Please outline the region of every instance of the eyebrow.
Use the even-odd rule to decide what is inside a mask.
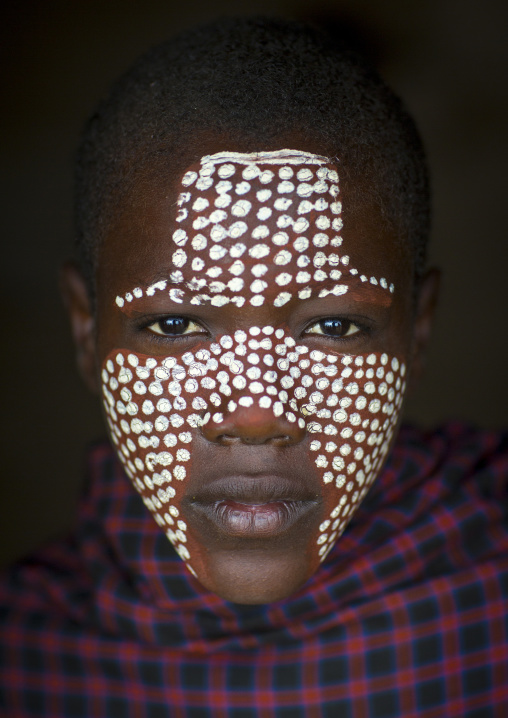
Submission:
[[[340,296],[347,295],[358,301],[367,302],[386,307],[390,306],[393,300],[394,287],[393,283],[389,284],[386,280],[359,274],[356,270],[348,270],[339,281],[325,284],[327,294],[319,296],[318,286],[306,287],[302,286],[290,292],[292,298],[299,298],[303,301],[323,299],[331,295]],[[204,283],[199,287],[188,287],[192,280],[186,282],[181,278],[172,277],[176,272],[169,272],[165,275],[159,274],[154,280],[147,284],[140,284],[122,296],[118,295],[115,301],[117,306],[125,313],[135,312],[140,303],[169,288],[167,294],[168,298],[176,304],[180,304],[188,297],[200,297],[207,305],[215,306],[211,300],[215,297],[225,297],[225,292],[208,294],[212,280],[203,278]],[[224,304],[235,304],[242,299],[244,300],[237,306],[244,306],[246,299],[241,293],[235,294],[230,290]],[[298,293],[307,288],[311,289],[311,294],[307,297],[298,297]],[[220,309],[223,304],[215,304]]]
[[[358,285],[356,281],[354,286],[348,288],[347,294],[354,299],[358,301],[364,301],[389,308],[393,301],[393,292],[373,283],[365,283],[362,285]]]

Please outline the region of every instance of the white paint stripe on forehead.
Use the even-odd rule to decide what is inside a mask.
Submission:
[[[246,302],[258,307],[264,304],[269,286],[263,277],[273,265],[282,267],[273,280],[282,289],[273,300],[274,307],[282,307],[295,296],[301,299],[347,294],[348,286],[342,282],[344,273],[393,293],[395,287],[384,278],[368,277],[350,266],[350,256],[335,251],[341,246],[342,204],[337,199],[339,192],[339,177],[328,158],[303,151],[283,149],[278,151],[253,153],[223,152],[202,157],[199,173],[190,169],[183,175],[182,184],[186,190],[180,194],[177,204],[180,208],[176,221],[184,224],[173,232],[173,240],[177,247],[172,256],[174,270],[168,279],[171,285],[182,285],[194,294],[190,302],[196,305],[208,302],[217,308],[232,303],[241,308]],[[146,288],[137,287],[115,300],[120,308],[134,299],[167,289],[167,281],[161,280]],[[183,302],[185,290],[174,286],[168,292],[170,300],[178,304]],[[233,163],[246,165],[235,187],[230,179],[237,173]],[[181,269],[189,265],[196,274],[185,283]],[[227,255],[233,260],[227,268],[216,264]],[[329,282],[326,288],[313,288],[308,284],[312,282]],[[278,172],[260,168],[267,163],[280,166]],[[256,193],[256,201],[252,196],[252,183],[257,181],[261,188]],[[189,240],[195,255],[191,261],[185,246]],[[245,240],[250,227],[243,219],[250,215],[251,239]],[[248,257],[259,261],[249,268],[244,261]],[[294,202],[297,218],[286,213]],[[221,244],[226,237],[236,241],[228,247]],[[278,229],[272,231],[264,222],[270,219]],[[207,194],[214,186],[217,193],[215,200]],[[319,250],[313,256],[306,251],[312,246]],[[288,164],[301,166],[296,173]],[[319,165],[317,170],[302,165]],[[320,214],[316,217],[311,214],[312,210]]]
[[[281,149],[283,150],[249,153],[229,152],[227,151],[205,156],[201,159],[201,165],[218,164],[228,162],[233,162],[241,164],[259,163],[268,164],[324,164],[332,162],[330,158],[299,150]]]

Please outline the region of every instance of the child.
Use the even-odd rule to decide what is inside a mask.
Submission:
[[[407,428],[396,438],[406,386],[419,375],[437,292],[438,272],[423,269],[429,218],[427,176],[419,137],[405,110],[371,70],[311,29],[279,21],[227,20],[189,32],[147,54],[116,85],[88,123],[77,159],[77,231],[82,263],[65,267],[62,281],[83,378],[102,398],[111,444],[98,444],[90,456],[90,482],[75,534],[15,568],[4,582],[3,697],[4,715],[225,717],[276,716],[505,716],[508,705],[508,648],[505,617],[508,600],[508,537],[502,503],[507,462],[506,440],[453,425],[428,436]]]

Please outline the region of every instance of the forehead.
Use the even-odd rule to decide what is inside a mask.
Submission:
[[[215,306],[233,305],[259,307],[267,302],[274,307],[281,307],[292,299],[319,298],[347,293],[353,283],[388,300],[394,289],[394,278],[389,276],[389,266],[375,250],[364,253],[365,234],[359,226],[355,241],[344,241],[343,194],[337,165],[328,158],[308,152],[292,150],[253,153],[221,152],[203,157],[180,174],[172,194],[157,205],[160,216],[151,218],[151,241],[159,239],[164,246],[162,263],[137,286],[127,287],[117,295],[117,305],[123,307],[134,299],[164,291],[176,303],[187,301],[196,305],[206,303]]]

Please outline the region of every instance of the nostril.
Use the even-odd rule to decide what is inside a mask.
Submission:
[[[289,445],[295,441],[287,434],[279,437],[274,437],[270,442],[277,446],[284,446]]]
[[[223,446],[229,446],[240,442],[241,440],[240,438],[227,434],[220,434],[216,437],[215,442]]]
[[[276,446],[285,446],[294,442],[289,435],[282,435],[268,438],[260,436],[259,437],[247,436],[236,436],[228,434],[220,434],[215,438],[215,442],[223,446],[228,446],[240,443],[247,445],[259,445],[270,444]]]
[[[279,435],[281,436],[264,437],[245,437],[242,439],[242,443],[252,445],[270,444],[276,446],[285,446],[295,442],[289,435]]]
[[[210,441],[226,446],[236,443],[242,443],[248,445],[258,445],[267,444],[275,446],[285,446],[297,443],[303,439],[305,434],[304,428],[300,427],[296,423],[290,423],[283,417],[276,417],[272,411],[259,407],[239,407],[226,417],[214,415],[201,429],[203,436]]]

